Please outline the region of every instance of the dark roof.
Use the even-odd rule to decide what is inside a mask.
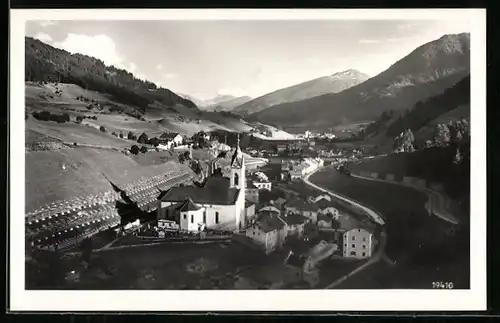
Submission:
[[[285,224],[278,218],[274,212],[264,211],[262,211],[258,213],[257,217],[257,221],[256,225],[258,225],[259,229],[265,232],[270,232],[274,230],[278,230],[284,227]]]
[[[311,203],[305,202],[301,200],[297,199],[292,199],[292,200],[287,202],[287,206],[290,207],[294,207],[300,209],[298,210],[317,211],[318,209],[318,207]]]
[[[180,134],[178,133],[167,132],[163,133],[160,137],[160,139],[173,139],[178,135]]]
[[[209,177],[203,187],[187,186],[189,187],[174,187],[164,193],[164,195],[160,197],[161,201],[172,202],[184,201],[189,196],[195,204],[205,204],[228,205],[235,204],[240,190],[236,188],[230,188],[229,178],[223,177]]]
[[[258,189],[253,183],[252,181],[247,180],[246,188],[253,189]]]
[[[195,204],[190,197],[184,201],[177,204],[175,208],[177,210],[183,212],[192,211],[196,211],[201,209],[201,207]]]
[[[316,220],[320,221],[322,220],[327,222],[331,222],[332,220],[332,218],[330,216],[322,214],[319,214],[318,217],[318,219]]]
[[[281,218],[289,225],[293,225],[302,224],[306,222],[307,220],[307,218],[301,215],[297,215],[293,214],[295,215],[290,215]]]
[[[273,202],[276,204],[282,204],[286,202],[287,202],[287,200],[283,198],[280,197]]]

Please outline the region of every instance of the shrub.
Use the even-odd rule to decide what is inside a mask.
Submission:
[[[97,116],[93,116],[92,119],[94,120],[98,120]]]
[[[140,150],[142,154],[143,153],[147,153],[148,149],[146,146],[142,146]]]
[[[119,135],[115,132],[112,132],[112,135],[116,137]]]
[[[120,132],[119,135],[120,138],[124,138],[124,136],[122,132]]]
[[[106,130],[104,126],[100,126],[99,130],[102,132],[106,132]]]
[[[155,137],[152,138],[151,137],[148,143],[153,146],[156,147],[159,145],[159,139]]]
[[[147,134],[143,133],[139,136],[139,137],[137,141],[138,143],[143,144],[147,144],[149,140]]]
[[[131,146],[130,152],[135,155],[137,155],[139,152],[139,147],[136,145],[132,145],[134,146]]]
[[[79,123],[81,123],[83,120],[82,116],[77,116],[76,118],[76,122]]]
[[[131,131],[130,130],[127,136],[128,139],[131,140],[135,140],[137,138],[135,134]]]

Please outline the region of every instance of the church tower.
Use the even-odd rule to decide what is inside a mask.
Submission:
[[[245,189],[246,177],[245,170],[244,157],[239,145],[239,133],[237,139],[237,144],[235,150],[231,159],[231,163],[230,165],[231,169],[230,180],[230,187],[234,187],[240,189]]]

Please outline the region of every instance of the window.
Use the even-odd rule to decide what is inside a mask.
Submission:
[[[239,185],[239,177],[237,173],[235,173],[234,176],[234,185]]]
[[[215,212],[215,221],[217,225],[219,222],[219,212]]]
[[[186,218],[186,214],[184,214],[183,217],[184,221]]]
[[[364,252],[363,251],[362,256],[366,256],[366,253]]]
[[[203,215],[203,223],[206,223],[206,210],[204,210]]]
[[[363,244],[362,247],[364,249],[366,249],[366,245]]]
[[[195,215],[191,214],[191,223],[194,223],[194,216]]]
[[[355,241],[356,239],[355,238],[357,237],[353,236],[352,235],[352,240]]]
[[[362,237],[364,238],[361,240],[365,242],[366,241],[366,237]]]
[[[355,251],[351,251],[350,255],[352,256],[356,256],[356,252]]]
[[[355,248],[355,244],[352,244],[352,248]]]

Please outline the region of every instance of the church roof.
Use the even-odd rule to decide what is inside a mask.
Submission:
[[[189,187],[174,187],[167,191],[160,197],[161,201],[170,202],[184,201],[188,195],[194,203],[201,204],[230,205],[235,204],[240,190],[236,188],[230,188],[229,178],[224,177],[209,177],[203,187],[187,186]]]
[[[193,211],[197,211],[201,209],[203,207],[199,207],[201,206],[195,204],[191,198],[190,197],[185,200],[186,201],[181,202],[176,205],[175,209],[182,212]]]

